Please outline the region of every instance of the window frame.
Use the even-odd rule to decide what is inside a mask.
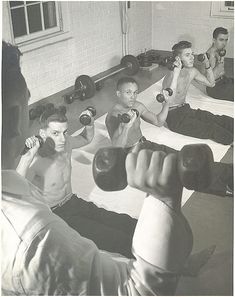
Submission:
[[[54,1],[55,5],[56,15],[57,26],[45,30],[43,22],[42,23],[42,30],[38,31],[39,32],[29,33],[29,35],[27,31],[26,35],[25,35],[18,37],[14,37],[15,41],[17,45],[18,44],[29,41],[34,39],[61,31],[61,24],[60,26],[61,17],[60,6],[59,6],[57,1]],[[10,2],[8,2],[9,7],[10,11],[11,25],[13,24],[11,13],[12,10],[15,10],[20,8],[24,8],[26,19],[26,30],[29,31],[28,24],[28,19],[26,9],[26,5],[20,5],[16,7],[12,8],[10,6]],[[42,16],[42,5],[43,1],[38,1],[41,3],[35,3],[27,5],[27,7],[30,6],[32,6],[40,4],[41,18]],[[14,32],[13,31],[13,36],[14,36]],[[13,30],[13,25],[12,28]]]
[[[33,33],[29,34],[34,37],[32,38],[14,37],[13,28],[10,5],[9,1],[7,1],[7,6],[8,16],[10,35],[10,42],[18,46],[22,53],[31,51],[35,49],[40,48],[52,44],[65,40],[71,39],[72,37],[70,28],[69,7],[69,3],[64,1],[55,1],[58,9],[58,17],[57,15],[59,21],[58,25],[55,30],[52,30],[56,28],[51,28],[44,31],[45,34],[36,34],[42,32],[42,31]]]
[[[225,6],[225,1],[212,1],[211,4],[211,17],[220,18],[234,18],[234,9],[228,9],[230,8]]]

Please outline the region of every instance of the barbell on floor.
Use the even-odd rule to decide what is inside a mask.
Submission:
[[[117,69],[101,77],[94,80],[92,78],[87,75],[82,75],[78,76],[75,82],[75,84],[74,91],[69,94],[66,94],[62,97],[64,97],[64,101],[69,104],[73,102],[76,99],[84,100],[93,97],[97,88],[96,86],[101,84],[100,83],[100,82],[109,77],[113,75],[122,71],[125,71],[125,74],[129,76],[135,75],[139,70],[139,64],[138,60],[135,56],[131,55],[127,55],[122,58],[120,63]]]

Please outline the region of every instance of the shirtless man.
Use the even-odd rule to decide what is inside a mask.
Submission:
[[[173,131],[181,134],[203,139],[210,139],[222,144],[228,145],[233,142],[233,118],[224,115],[220,116],[200,109],[195,110],[190,108],[189,104],[185,103],[186,95],[190,85],[193,80],[203,84],[208,87],[213,87],[215,84],[214,75],[208,59],[206,55],[204,60],[206,72],[206,76],[200,73],[193,65],[194,61],[194,57],[191,43],[187,41],[181,41],[174,45],[172,49],[175,59],[174,66],[175,64],[174,70],[169,72],[165,77],[163,83],[163,89],[169,87],[173,90],[173,94],[170,98],[166,93],[165,96],[167,103],[165,103],[166,109],[165,116],[167,113],[166,121],[169,129]]]
[[[72,194],[71,179],[71,158],[72,150],[83,146],[92,141],[94,134],[94,129],[93,118],[90,125],[85,127],[81,134],[73,137],[68,134],[68,121],[66,116],[56,108],[50,112],[44,112],[40,119],[41,128],[39,134],[44,141],[44,145],[40,149],[38,138],[33,136],[26,140],[26,146],[31,148],[26,154],[22,156],[16,170],[20,174],[25,177],[41,190],[41,195],[54,213],[58,215],[83,236],[94,241],[99,248],[107,251],[119,253],[127,257],[132,257],[131,245],[132,239],[137,221],[126,215],[108,211],[98,207],[94,204],[77,197],[77,195]]]
[[[109,112],[106,117],[106,126],[113,145],[127,148],[132,151],[138,143],[138,149],[150,149],[154,151],[163,151],[167,153],[174,153],[177,151],[172,148],[146,140],[142,133],[140,126],[142,119],[156,126],[162,126],[166,118],[171,105],[180,104],[180,97],[175,97],[175,103],[171,103],[171,97],[167,97],[167,92],[163,91],[166,100],[163,104],[163,108],[159,114],[155,114],[147,109],[141,102],[137,101],[138,89],[138,85],[134,78],[128,77],[122,77],[117,84],[117,102]],[[224,195],[233,196],[233,165],[220,163],[215,162],[213,166],[213,179],[212,183],[205,192],[217,195],[226,196]],[[171,87],[175,92],[178,76],[172,73],[171,74],[172,78],[171,83],[166,87]],[[127,124],[120,121],[120,116],[125,113],[129,113],[130,120]],[[195,69],[196,72],[201,80],[208,83],[206,78],[203,76]],[[184,92],[184,97],[187,93],[180,84],[180,94]],[[186,72],[181,79],[181,82],[185,78]],[[189,79],[187,79],[187,86],[189,86]],[[175,68],[174,72],[181,70]],[[138,116],[137,114],[133,109],[138,111]],[[207,132],[202,130],[205,134]],[[213,76],[210,72],[209,75]],[[181,108],[177,108],[179,111]]]
[[[166,146],[151,142],[145,139],[145,138],[142,134],[140,127],[141,119],[156,126],[162,126],[164,123],[168,112],[167,103],[163,103],[162,111],[158,114],[155,114],[147,109],[145,105],[137,100],[138,90],[138,85],[134,78],[128,77],[123,77],[118,81],[117,86],[117,95],[118,101],[108,113],[105,121],[107,129],[113,145],[116,146],[131,148],[135,147],[138,143],[141,143],[141,148],[148,148],[152,150],[156,150],[168,152],[176,152],[173,149]],[[130,116],[130,120],[127,124],[120,121],[120,116],[126,113]],[[137,113],[133,111],[137,109]]]
[[[234,82],[233,78],[226,77],[225,74],[224,62],[225,56],[220,56],[221,51],[225,50],[228,40],[228,30],[222,27],[219,27],[214,30],[213,35],[213,42],[211,46],[207,51],[211,67],[214,74],[215,80],[215,86],[211,88],[212,87],[207,87],[207,94],[212,97],[216,99],[220,99],[225,100],[234,101]],[[205,68],[204,71],[205,74]]]

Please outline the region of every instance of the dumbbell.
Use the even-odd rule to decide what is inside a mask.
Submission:
[[[29,116],[30,120],[35,120],[35,119],[40,117],[41,115],[45,110],[45,106],[43,105],[39,105],[35,108],[33,108],[29,110]]]
[[[58,107],[59,112],[65,115],[67,111],[66,106],[62,105]]]
[[[159,94],[156,96],[156,100],[161,103],[165,101],[165,98],[163,94]],[[171,88],[167,88],[163,90],[167,91],[169,96],[172,96],[173,94],[173,90]]]
[[[27,153],[30,149],[30,148],[25,145],[23,151],[22,150],[21,155],[23,155]],[[43,143],[43,140],[41,136],[37,135],[34,137],[38,138],[40,146],[41,147]]]
[[[128,113],[124,113],[120,115],[119,113],[118,118],[121,123],[129,123],[131,118],[129,114]],[[132,109],[130,110],[136,113],[136,117],[140,116],[139,115],[139,111],[136,109]]]
[[[224,57],[226,54],[226,49],[223,49],[219,51],[219,55],[220,57]]]
[[[211,175],[213,160],[213,155],[209,146],[205,144],[194,144],[192,145],[185,145],[177,154],[177,167],[180,180],[183,186],[191,190],[200,191],[207,188],[211,182]],[[119,147],[105,147],[98,150],[95,155],[93,161],[93,176],[96,183],[103,191],[116,191],[123,190],[127,185],[127,176],[125,166],[125,161],[129,150]]]
[[[168,57],[164,57],[162,60],[162,65],[167,67],[169,70],[173,71],[176,66],[175,64],[174,66],[175,58],[176,57],[170,56]]]
[[[45,111],[51,113],[49,112],[53,112],[55,108],[54,104],[52,103],[47,103],[45,106]]]
[[[206,53],[205,54],[201,54],[198,55],[197,58],[199,62],[203,62],[205,59],[205,55],[206,54],[206,55],[209,60],[209,55],[210,54]]]
[[[96,114],[96,110],[95,108],[90,106],[91,107],[87,107],[87,109],[81,113],[80,117],[79,118],[81,124],[85,126],[90,124],[91,122],[91,118],[95,116]]]

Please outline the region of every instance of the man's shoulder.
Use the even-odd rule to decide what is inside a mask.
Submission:
[[[207,52],[211,58],[211,56],[215,56],[217,52],[217,51],[214,47],[210,47],[207,51]]]
[[[106,118],[108,118],[112,116],[116,116],[122,109],[120,104],[117,104],[113,106],[111,110],[108,111]]]

